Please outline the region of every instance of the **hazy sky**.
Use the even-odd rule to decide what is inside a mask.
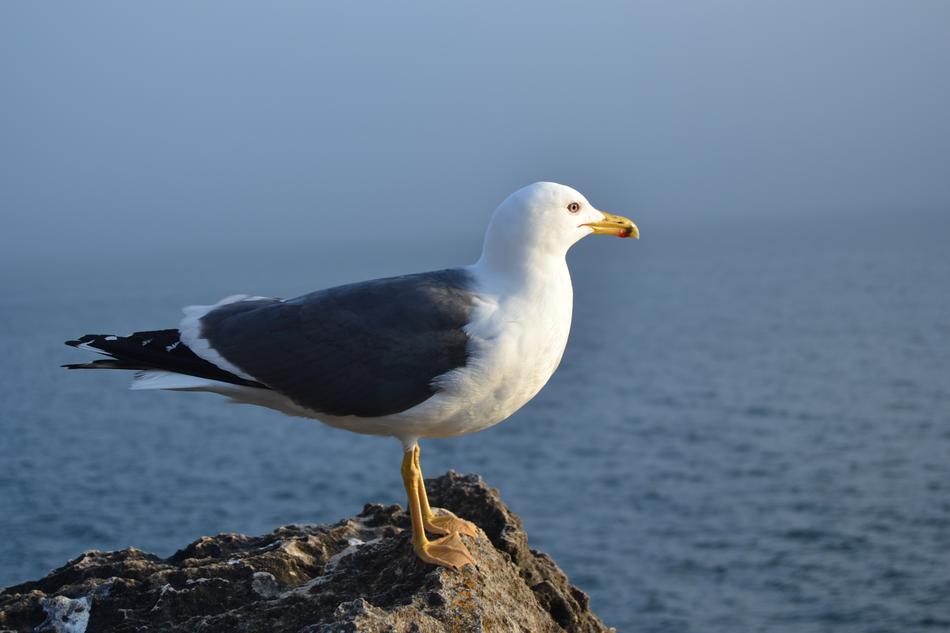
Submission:
[[[291,242],[481,232],[493,207],[511,190],[535,180],[557,180],[580,188],[596,205],[650,222],[847,214],[934,214],[950,211],[950,6],[945,0],[772,2],[386,2],[228,2],[3,2],[0,6],[0,249],[4,258],[25,259],[109,249],[120,252],[195,248],[202,242]]]

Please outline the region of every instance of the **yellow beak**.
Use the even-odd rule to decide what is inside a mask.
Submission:
[[[631,220],[625,217],[601,212],[605,218],[601,221],[583,224],[582,226],[587,226],[592,228],[593,234],[607,235],[611,235],[623,238],[631,237],[639,240],[639,229]]]

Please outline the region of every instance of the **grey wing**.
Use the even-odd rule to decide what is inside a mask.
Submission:
[[[248,375],[311,410],[337,416],[379,417],[407,410],[434,395],[433,378],[466,364],[468,338],[463,328],[469,321],[473,303],[470,277],[464,270],[455,269],[370,281],[323,290],[290,300],[259,299],[223,304],[200,318],[200,335],[214,351]]]

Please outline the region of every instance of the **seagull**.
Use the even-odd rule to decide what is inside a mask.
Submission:
[[[178,328],[136,332],[126,336],[89,334],[65,344],[103,354],[108,358],[63,367],[135,370],[131,389],[214,392],[231,399],[313,419],[352,432],[398,438],[404,450],[401,473],[408,499],[414,553],[425,562],[458,570],[475,562],[460,535],[477,536],[475,525],[446,511],[435,512],[429,505],[420,464],[419,439],[453,437],[486,429],[508,418],[541,391],[558,366],[567,342],[572,318],[573,290],[565,255],[571,246],[588,234],[639,238],[639,228],[629,219],[597,210],[575,189],[548,181],[526,186],[507,197],[492,214],[478,262],[467,266],[367,281],[320,290],[292,299],[234,295],[211,305],[186,307]]]

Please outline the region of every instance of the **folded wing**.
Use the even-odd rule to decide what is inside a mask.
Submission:
[[[455,269],[369,281],[322,290],[290,300],[240,297],[203,309],[192,309],[181,325],[182,339],[200,357],[243,379],[261,383],[289,398],[300,407],[335,416],[377,417],[397,413],[423,402],[437,392],[432,379],[466,364],[468,337],[464,329],[469,320],[473,304],[470,276],[464,270]]]

